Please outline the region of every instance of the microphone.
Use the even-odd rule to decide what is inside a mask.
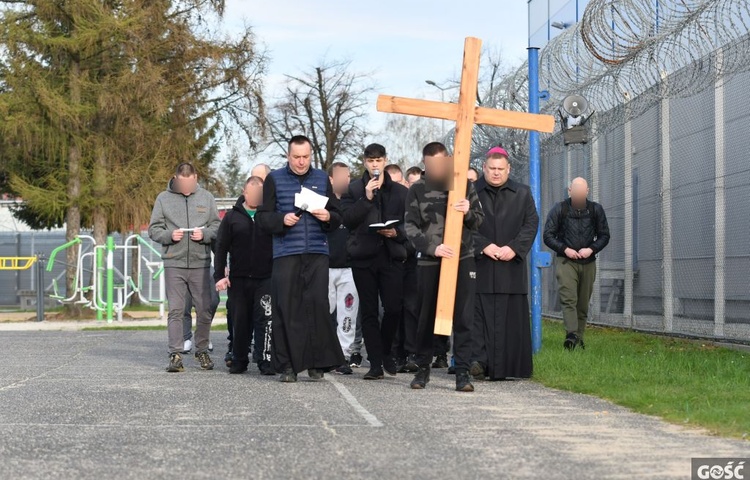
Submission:
[[[375,169],[373,172],[373,178],[376,180],[378,180],[381,174],[380,170],[379,169]]]
[[[294,211],[295,216],[299,218],[300,217],[302,216],[303,212],[307,211],[308,207],[308,204],[304,203],[301,207],[297,208],[295,212]]]

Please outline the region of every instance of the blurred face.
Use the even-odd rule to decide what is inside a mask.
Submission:
[[[478,176],[476,171],[472,169],[470,169],[467,174],[467,178],[469,181],[473,183],[477,181],[478,180]]]
[[[243,195],[245,199],[245,205],[253,209],[257,208],[262,202],[263,192],[263,185],[255,182],[250,182],[245,185],[243,192]]]
[[[350,172],[349,168],[339,167],[335,167],[332,171],[330,178],[333,190],[336,195],[340,197],[347,191],[350,181]]]
[[[434,156],[425,156],[423,160],[425,167],[425,173],[427,178],[433,181],[440,182],[448,182],[453,177],[452,157],[447,156],[445,153],[441,153]]]
[[[267,169],[265,165],[258,165],[254,167],[253,167],[250,173],[250,176],[255,176],[265,180],[267,176]]]
[[[364,163],[365,169],[367,170],[371,177],[374,177],[374,173],[376,170],[380,172],[381,176],[384,172],[384,168],[387,163],[387,157],[379,157],[377,158],[365,158]]]
[[[173,185],[173,189],[178,192],[186,196],[191,195],[195,190],[197,186],[197,175],[183,176],[178,175],[174,177]]]
[[[510,165],[508,161],[505,157],[500,157],[498,158],[489,158],[486,160],[483,168],[485,179],[488,185],[496,187],[504,185],[508,180],[510,172]]]
[[[311,162],[311,144],[307,142],[300,144],[291,144],[289,148],[288,157],[288,162],[291,170],[298,175],[303,175],[309,170]]]
[[[585,205],[586,200],[589,192],[588,185],[585,179],[579,177],[573,180],[569,188],[569,195],[574,205]]]
[[[401,171],[396,170],[394,171],[388,172],[390,178],[393,182],[402,184],[404,183],[403,174]]]
[[[421,178],[421,174],[414,173],[407,176],[407,186],[410,186],[416,182]]]

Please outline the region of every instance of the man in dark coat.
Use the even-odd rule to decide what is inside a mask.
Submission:
[[[507,151],[501,147],[494,147],[488,153],[484,166],[484,176],[474,184],[485,213],[485,219],[474,237],[477,260],[477,286],[473,359],[470,372],[478,381],[488,377],[493,380],[508,378],[529,378],[532,373],[532,357],[528,289],[527,258],[538,229],[539,219],[530,188],[509,178],[511,168]]]
[[[263,204],[255,215],[260,226],[273,235],[273,248],[272,295],[273,299],[272,346],[274,368],[278,371],[282,382],[297,382],[297,373],[307,369],[309,377],[314,380],[323,379],[323,373],[344,364],[344,358],[329,311],[328,290],[329,247],[327,233],[338,228],[341,222],[337,201],[326,173],[311,166],[312,144],[306,136],[294,136],[289,141],[287,166],[269,173],[263,187]],[[302,187],[328,198],[325,207],[308,211],[301,205],[295,206],[295,195],[302,192]]]
[[[216,291],[228,290],[228,303],[233,315],[233,351],[229,373],[238,374],[247,371],[249,362],[248,357],[251,339],[255,337],[254,348],[252,358],[263,375],[271,375],[275,373],[271,364],[272,298],[271,294],[272,250],[272,237],[258,226],[255,219],[258,206],[262,200],[263,180],[259,177],[252,176],[246,181],[243,192],[232,209],[226,213],[220,225],[216,245],[216,253],[214,259],[214,280],[216,284]],[[228,256],[231,260],[231,267],[227,276]]]
[[[387,160],[385,148],[378,144],[371,144],[364,149],[364,161],[365,171],[362,177],[352,181],[346,194],[342,196],[343,223],[350,231],[347,247],[355,283],[359,294],[363,337],[370,363],[370,368],[363,378],[367,380],[377,380],[384,378],[384,370],[390,375],[396,375],[398,369],[391,349],[395,334],[402,317],[404,265],[407,255],[406,243],[407,239],[403,225],[407,188],[393,181],[385,171]],[[379,301],[382,301],[384,313],[382,321],[379,321]],[[384,222],[396,222],[386,226]],[[379,229],[372,226],[382,225]]]

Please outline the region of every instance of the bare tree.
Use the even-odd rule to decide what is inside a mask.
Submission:
[[[399,165],[404,169],[420,164],[422,148],[428,143],[441,140],[443,136],[439,120],[422,117],[399,115],[389,115],[383,131],[384,142],[388,152],[389,161]]]
[[[301,134],[308,136],[311,140],[313,148],[313,165],[318,168],[327,169],[335,160],[349,162],[361,152],[363,141],[367,134],[364,122],[366,116],[367,96],[373,89],[369,82],[369,74],[352,72],[350,61],[325,62],[298,76],[287,75],[286,88],[282,99],[270,108],[268,123],[272,142],[286,154],[287,141],[292,135]]]

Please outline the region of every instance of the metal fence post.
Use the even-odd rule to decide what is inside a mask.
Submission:
[[[44,286],[44,255],[40,253],[37,255],[37,259],[35,267],[36,273],[36,321],[39,322],[44,321],[44,303],[45,299]]]
[[[725,206],[726,202],[725,179],[725,112],[724,79],[723,75],[717,75],[714,95],[715,113],[714,126],[715,130],[715,225],[714,300],[714,337],[724,337],[726,297],[725,280],[726,238],[726,215]],[[723,50],[719,49],[716,53],[716,62],[715,67],[718,73],[722,71],[723,63]]]

